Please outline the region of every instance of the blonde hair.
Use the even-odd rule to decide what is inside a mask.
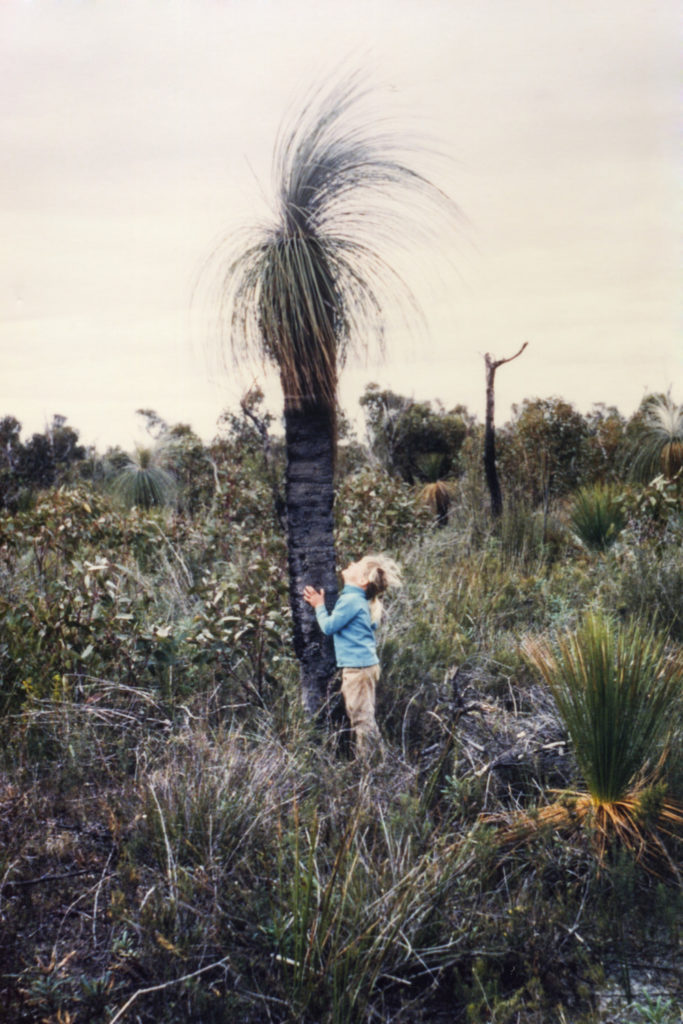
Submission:
[[[400,568],[394,560],[383,554],[370,554],[363,557],[360,561],[368,581],[365,587],[366,597],[370,605],[371,620],[378,623],[382,619],[383,607],[380,597],[389,587],[400,587],[402,583]]]

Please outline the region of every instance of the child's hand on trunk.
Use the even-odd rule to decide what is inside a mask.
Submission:
[[[303,596],[305,601],[314,608],[315,608],[324,603],[325,592],[322,588],[319,592],[310,586],[306,586],[303,592]]]

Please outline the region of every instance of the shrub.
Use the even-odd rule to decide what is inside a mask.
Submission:
[[[670,524],[654,538],[633,527],[622,535],[622,543],[610,552],[605,568],[606,577],[603,587],[604,598],[615,612],[625,617],[639,620],[651,629],[668,634],[672,641],[683,641],[683,560],[681,554],[683,543],[683,520],[680,525]]]
[[[410,486],[379,471],[366,471],[345,478],[342,482],[335,500],[336,542],[339,565],[368,552],[389,549],[420,535],[431,522],[430,510],[420,504],[419,497]]]

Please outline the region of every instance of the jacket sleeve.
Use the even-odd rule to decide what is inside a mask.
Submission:
[[[324,635],[331,635],[342,629],[358,613],[358,606],[352,595],[343,595],[337,600],[332,613],[328,613],[323,603],[318,605],[315,611],[318,623]]]

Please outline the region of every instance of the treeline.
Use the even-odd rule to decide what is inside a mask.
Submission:
[[[21,423],[10,414],[0,420],[0,507],[13,511],[27,506],[39,490],[84,480],[110,487],[129,505],[174,505],[193,515],[214,501],[230,465],[256,459],[261,474],[265,470],[277,509],[282,500],[280,483],[285,459],[281,437],[273,430],[274,418],[263,409],[263,394],[257,387],[244,396],[239,412],[226,412],[220,420],[216,437],[206,445],[187,424],[168,425],[154,410],[139,410],[149,433],[149,443],[129,453],[116,446],[101,453],[80,443],[78,430],[57,414],[43,432],[21,441]],[[562,398],[528,398],[514,407],[510,421],[496,431],[497,464],[505,497],[547,509],[553,501],[591,484],[622,484],[633,478],[647,481],[660,473],[671,480],[683,465],[683,410],[668,393],[646,396],[633,416],[624,417],[616,407],[598,403],[585,415]],[[360,400],[365,422],[365,438],[359,439],[348,419],[340,415],[339,476],[373,465],[410,485],[455,481],[482,461],[484,428],[463,404],[447,409],[439,402],[419,401],[370,383]]]

